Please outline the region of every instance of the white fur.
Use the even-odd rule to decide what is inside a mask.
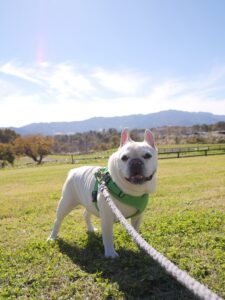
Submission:
[[[95,183],[95,179],[94,175],[100,167],[86,166],[71,170],[64,184],[60,201],[58,205],[57,214],[53,229],[49,238],[50,241],[56,239],[60,226],[65,216],[79,204],[83,205],[86,209],[84,214],[84,218],[86,222],[88,231],[95,231],[91,221],[91,214],[101,218],[101,223],[102,235],[105,252],[105,257],[117,257],[118,255],[115,251],[113,243],[113,224],[116,220],[113,213],[104,199],[102,194],[98,193],[97,199],[99,211],[97,210],[95,205],[92,200],[92,193]],[[135,142],[130,139],[127,132],[121,134],[121,147],[110,158],[108,164],[109,171],[112,178],[123,191],[123,192],[134,196],[138,196],[147,193],[154,192],[156,184],[156,175],[154,175],[151,181],[147,181],[143,184],[139,185],[133,184],[129,182],[124,178],[128,176],[128,168],[125,162],[120,159],[125,154],[130,156],[128,157],[142,157],[146,151],[150,151],[153,157],[146,162],[144,160],[145,170],[145,177],[150,175],[157,169],[157,149],[147,141],[139,142]],[[125,217],[127,217],[135,213],[135,208],[129,206],[122,203],[115,199],[113,199],[115,203]],[[138,232],[141,222],[142,214],[131,218],[131,223]],[[127,138],[123,138],[125,134]]]

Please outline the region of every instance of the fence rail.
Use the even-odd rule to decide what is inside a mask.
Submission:
[[[221,155],[225,154],[225,146],[220,146],[216,147],[212,146],[207,146],[205,147],[196,147],[184,148],[164,149],[159,149],[159,159],[163,159],[180,158],[189,157],[202,156],[217,155]]]
[[[159,159],[168,159],[179,158],[194,157],[203,156],[220,155],[224,155],[225,153],[225,145],[214,147],[216,146],[204,146],[179,148],[159,149],[158,154]],[[88,161],[96,161],[109,158],[109,156],[105,156],[79,157],[78,155],[72,154],[62,154],[58,160],[61,161],[66,161],[73,164],[80,163]]]

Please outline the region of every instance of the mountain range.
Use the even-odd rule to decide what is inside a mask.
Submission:
[[[125,127],[128,127],[130,129],[139,129],[159,127],[166,126],[191,126],[197,124],[211,124],[216,123],[220,121],[225,121],[225,115],[215,115],[211,113],[201,112],[189,112],[173,110],[168,110],[155,113],[145,114],[140,114],[124,116],[110,117],[96,117],[81,121],[63,122],[35,123],[30,124],[22,127],[10,127],[21,135],[36,134],[50,135],[63,134],[83,133],[91,130],[96,131],[100,131],[104,129],[114,128],[120,130]]]

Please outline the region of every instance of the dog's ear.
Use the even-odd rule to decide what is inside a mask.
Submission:
[[[128,128],[124,128],[121,133],[120,147],[121,147],[127,143],[129,140],[130,142],[130,137],[129,133]]]
[[[148,129],[145,130],[144,141],[145,141],[152,147],[156,149],[156,146],[155,145],[153,133]]]

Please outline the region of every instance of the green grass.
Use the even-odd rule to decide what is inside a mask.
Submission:
[[[60,232],[60,240],[48,244],[46,240],[51,230],[55,216],[55,212],[63,183],[69,169],[75,166],[68,165],[45,165],[37,167],[6,169],[0,171],[0,299],[172,299],[194,299],[193,295],[182,287],[135,245],[125,231],[119,224],[115,224],[115,246],[120,255],[120,259],[112,260],[104,258],[99,219],[94,218],[94,224],[100,231],[96,234],[87,234],[83,218],[83,208],[77,208],[65,219]],[[225,296],[224,290],[225,274],[225,239],[224,235],[225,223],[225,172],[223,156],[190,158],[159,161],[158,182],[157,192],[151,198],[141,228],[142,235],[149,243],[184,270],[188,271],[192,276],[222,296]],[[101,161],[101,166],[107,163]]]

